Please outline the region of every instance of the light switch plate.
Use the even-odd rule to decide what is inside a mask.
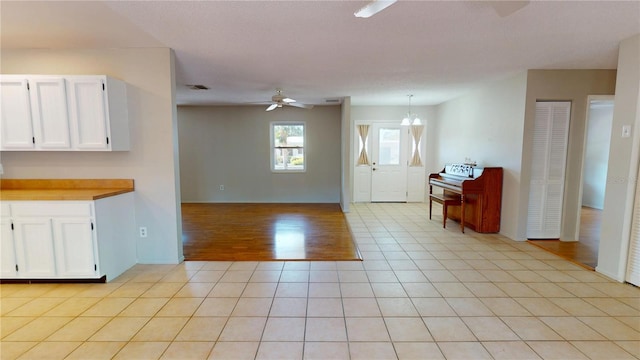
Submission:
[[[620,135],[624,138],[632,136],[631,135],[631,125],[623,125],[622,128],[622,135]]]

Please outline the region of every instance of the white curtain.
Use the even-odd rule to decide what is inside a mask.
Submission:
[[[424,127],[423,125],[411,125],[411,132],[413,139],[413,155],[409,166],[416,167],[422,166],[421,156],[420,155],[419,146],[421,139],[421,137]]]
[[[369,165],[369,159],[367,154],[366,143],[367,137],[368,135],[369,125],[358,125],[358,130],[360,138],[362,144],[358,160],[357,165]]]

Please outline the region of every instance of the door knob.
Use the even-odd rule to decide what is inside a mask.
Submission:
[[[371,170],[376,171],[376,168],[374,168]]]

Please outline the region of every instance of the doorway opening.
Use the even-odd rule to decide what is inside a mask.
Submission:
[[[583,170],[581,187],[580,206],[577,215],[577,225],[574,238],[578,241],[542,240],[528,240],[533,244],[557,255],[590,269],[594,270],[597,264],[601,229],[601,223],[607,177],[608,164],[614,105],[614,96],[590,96],[585,125],[585,133],[583,157]]]
[[[585,145],[583,159],[583,166],[581,206],[577,238],[580,246],[584,248],[586,253],[591,254],[588,260],[590,265],[594,267],[597,263],[597,257],[600,239],[602,211],[604,206],[604,202],[612,127],[614,104],[614,96],[590,96],[587,114]]]

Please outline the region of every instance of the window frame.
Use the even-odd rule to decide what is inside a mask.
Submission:
[[[307,170],[307,128],[306,121],[273,121],[269,123],[270,131],[269,130],[270,137],[270,168],[272,173],[305,173]],[[276,126],[293,126],[298,125],[302,126],[302,130],[303,146],[292,146],[286,147],[276,146],[275,141],[275,136],[274,131]],[[274,158],[276,149],[284,149],[282,148],[298,149],[302,149],[304,159],[302,169],[290,169],[292,168],[277,169]]]

